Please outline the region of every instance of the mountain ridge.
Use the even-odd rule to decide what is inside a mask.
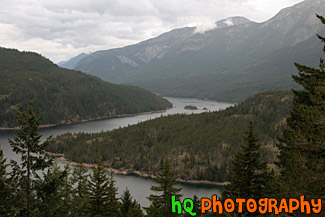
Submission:
[[[82,53],[66,61],[62,61],[56,64],[59,66],[63,68],[69,69],[73,69],[74,68],[76,64],[84,58],[88,56],[90,54]]]
[[[219,27],[201,34],[195,32],[195,27],[187,27],[173,30],[151,39],[122,48],[97,52],[77,63],[76,69],[95,75],[112,82],[137,85],[165,96],[206,98],[216,100],[239,102],[257,92],[278,89],[285,89],[295,87],[290,76],[296,72],[293,64],[299,54],[288,52],[296,50],[307,53],[303,59],[308,59],[305,63],[314,66],[318,63],[313,60],[321,58],[321,49],[310,50],[318,40],[315,35],[322,31],[320,21],[316,18],[315,13],[325,13],[325,0],[305,1],[288,8],[283,9],[269,20],[262,23],[256,23],[240,17],[237,25],[225,25],[226,19],[219,21]],[[284,58],[293,62],[284,62]],[[301,44],[309,42],[303,46],[303,51]],[[278,59],[276,55],[282,55]],[[274,62],[276,58],[280,62]]]
[[[0,128],[12,128],[17,126],[16,119],[14,115],[20,105],[26,107],[32,100],[37,115],[44,113],[44,118],[41,124],[50,126],[73,123],[90,120],[114,117],[119,115],[128,114],[133,114],[161,110],[171,107],[171,104],[165,99],[138,87],[114,84],[100,80],[99,78],[77,71],[60,68],[49,60],[36,53],[28,52],[21,52],[17,50],[0,48]]]

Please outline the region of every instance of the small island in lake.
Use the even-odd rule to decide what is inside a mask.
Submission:
[[[191,105],[188,105],[184,107],[184,109],[189,110],[195,110],[199,109],[195,106]]]

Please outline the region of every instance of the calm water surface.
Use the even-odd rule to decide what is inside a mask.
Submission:
[[[173,108],[167,110],[166,112],[149,114],[139,115],[131,117],[125,117],[108,119],[75,124],[55,127],[40,130],[40,132],[43,136],[45,138],[51,135],[54,136],[68,132],[74,133],[81,132],[92,132],[109,131],[116,128],[123,127],[159,117],[162,115],[167,115],[181,113],[185,113],[189,114],[194,113],[201,113],[207,111],[202,108],[206,108],[210,111],[215,111],[226,108],[233,105],[228,103],[222,103],[211,101],[205,101],[194,99],[170,98],[166,98],[173,104]],[[115,174],[116,186],[118,189],[118,193],[120,194],[127,188],[129,189],[133,197],[143,206],[149,206],[149,202],[146,197],[152,193],[150,187],[155,184],[151,179],[130,175],[121,175]],[[209,197],[214,194],[219,195],[222,190],[222,187],[205,185],[183,184],[179,184],[178,187],[182,187],[182,193],[185,198],[192,197],[196,194],[199,198],[204,197]],[[9,159],[17,159],[17,157],[11,150],[8,139],[13,137],[14,135],[13,131],[0,131],[0,146],[3,151],[6,158]],[[187,105],[192,105],[197,107],[199,109],[193,111],[183,109]]]

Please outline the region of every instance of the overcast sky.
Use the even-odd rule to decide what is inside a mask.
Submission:
[[[0,0],[0,46],[22,50],[37,52],[55,62],[68,59],[80,53],[125,46],[154,37],[172,29],[188,26],[210,26],[214,22],[232,16],[242,16],[257,22],[263,22],[275,15],[283,8],[291,6],[303,0]]]

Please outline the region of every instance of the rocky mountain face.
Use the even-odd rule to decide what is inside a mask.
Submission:
[[[97,75],[105,80],[113,82],[124,82],[129,76],[138,75],[137,70],[141,70],[142,67],[155,60],[158,61],[171,54],[179,54],[190,51],[199,51],[203,46],[201,37],[192,37],[195,35],[199,36],[201,33],[195,33],[195,27],[187,27],[186,28],[176,29],[161,35],[155,38],[150,39],[135,45],[128,46],[124,48],[113,49],[104,51],[99,51],[92,54],[77,63],[75,69],[83,71],[87,73]],[[222,29],[231,26],[235,26],[250,23],[248,19],[241,17],[235,17],[216,22],[216,29]],[[174,49],[180,45],[184,45],[178,50]]]
[[[321,44],[314,34],[323,32],[322,25],[314,14],[325,14],[325,0],[306,0],[303,2],[282,10],[274,17],[263,23],[252,22],[242,17],[234,17],[218,21],[215,29],[202,33],[198,32],[196,28],[183,28],[170,31],[152,39],[133,45],[122,48],[96,52],[83,59],[76,64],[75,69],[98,76],[105,80],[120,83],[129,83],[141,86],[167,96],[206,98],[227,101],[237,102],[257,92],[278,89],[287,89],[293,87],[291,75],[296,72],[293,62],[298,62],[315,66],[322,53]]]

